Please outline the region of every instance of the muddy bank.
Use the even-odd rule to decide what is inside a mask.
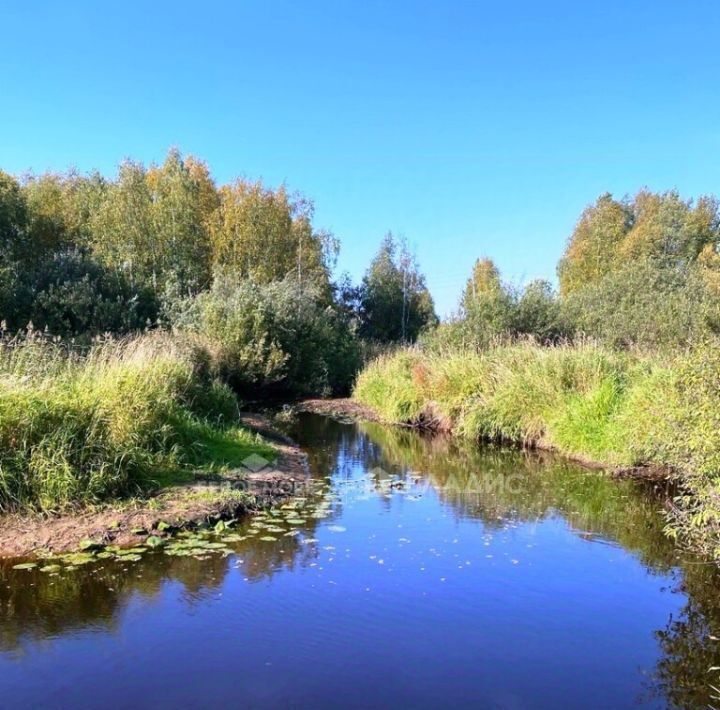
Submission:
[[[362,420],[380,422],[380,418],[374,410],[349,398],[339,398],[335,399],[310,399],[304,400],[298,403],[293,407],[296,411],[313,413],[331,417],[338,420],[348,420],[357,421]]]
[[[263,466],[261,461],[257,463],[257,470],[243,469],[232,470],[221,476],[198,472],[193,482],[166,488],[148,497],[119,501],[99,507],[54,516],[21,514],[0,516],[0,557],[19,557],[76,550],[82,541],[89,540],[105,545],[133,545],[141,543],[151,534],[161,537],[179,529],[192,528],[217,521],[240,517],[268,507],[304,491],[310,479],[307,457],[295,443],[274,429],[269,421],[260,415],[247,413],[242,416],[243,425],[270,440],[277,453],[277,459]]]

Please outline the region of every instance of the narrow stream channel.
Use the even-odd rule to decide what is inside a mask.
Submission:
[[[712,564],[679,553],[663,534],[658,500],[632,482],[617,482],[554,458],[506,450],[486,449],[371,424],[341,423],[314,415],[301,415],[291,433],[309,453],[318,479],[293,508],[287,507],[217,537],[218,545],[144,553],[135,562],[100,561],[52,574],[0,566],[0,706],[18,708],[337,707],[610,708],[714,706],[720,661],[720,579]]]

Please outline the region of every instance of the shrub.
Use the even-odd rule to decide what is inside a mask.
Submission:
[[[565,320],[572,324],[574,330],[597,339],[613,347],[671,348],[688,344],[720,329],[720,306],[703,281],[694,271],[663,267],[649,260],[628,262],[594,282],[573,292],[563,299],[562,306]]]
[[[241,392],[256,392],[260,388],[299,395],[306,394],[340,392],[347,390],[357,369],[360,351],[357,339],[346,322],[337,311],[310,288],[302,288],[292,280],[265,284],[217,277],[211,289],[196,296],[171,302],[168,311],[169,319],[177,330],[199,334],[216,343],[216,366],[221,376]]]

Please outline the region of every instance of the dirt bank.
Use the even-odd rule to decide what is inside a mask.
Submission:
[[[340,398],[336,399],[309,399],[301,401],[294,406],[294,410],[319,414],[342,420],[350,420],[355,421],[362,420],[379,422],[380,418],[372,409],[349,398]]]
[[[310,478],[306,456],[295,443],[275,430],[267,419],[260,415],[247,413],[242,415],[242,424],[270,439],[279,456],[275,461],[265,466],[258,462],[258,470],[241,469],[229,471],[226,475],[208,477],[199,472],[194,482],[166,488],[149,497],[123,501],[57,516],[37,515],[7,515],[0,517],[0,556],[17,557],[47,552],[65,552],[77,549],[81,541],[90,540],[103,544],[132,545],[140,543],[150,534],[161,536],[179,528],[189,528],[223,519],[237,518],[281,501],[304,489]]]

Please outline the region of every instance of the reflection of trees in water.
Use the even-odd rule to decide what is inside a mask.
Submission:
[[[0,569],[0,649],[7,650],[19,647],[23,638],[41,638],[91,626],[113,627],[119,614],[134,592],[148,598],[156,597],[167,580],[182,582],[188,603],[202,598],[206,592],[218,587],[222,582],[227,571],[227,560],[218,555],[202,561],[191,558],[172,557],[156,554],[140,562],[132,564],[102,561],[54,576],[35,570],[31,572],[10,570],[8,565]]]
[[[479,519],[487,526],[501,526],[510,521],[536,521],[558,513],[581,535],[590,541],[597,536],[614,541],[634,552],[651,573],[673,573],[689,599],[681,614],[656,633],[662,653],[649,692],[679,707],[713,706],[711,685],[718,674],[708,673],[709,667],[720,665],[719,643],[710,637],[720,630],[720,604],[717,597],[720,575],[715,567],[698,563],[695,559],[676,558],[674,546],[663,534],[658,502],[630,481],[614,481],[552,457],[532,452],[484,448],[442,437],[424,437],[412,431],[369,424],[346,426],[320,416],[302,416],[293,434],[308,451],[311,468],[323,477],[332,473],[347,480],[359,469],[366,472],[380,494],[386,494],[388,479],[399,477],[408,481],[416,474],[438,491],[438,495],[459,516]],[[232,558],[213,555],[203,560],[154,554],[133,565],[105,561],[52,577],[39,572],[14,571],[0,565],[0,650],[20,649],[24,639],[39,639],[93,626],[113,628],[133,594],[155,598],[167,582],[181,582],[183,603],[197,605],[224,583]],[[294,570],[310,563],[317,553],[313,545],[303,545],[293,537],[280,537],[275,543],[250,539],[230,545],[243,561],[241,573],[251,581],[267,579],[280,569]],[[311,538],[319,521],[302,515],[307,521],[297,528]],[[341,502],[332,504],[335,515],[341,510]]]
[[[218,554],[206,555],[206,559],[172,556],[159,553],[148,553],[141,561],[130,563],[102,560],[54,576],[38,571],[11,570],[11,563],[0,566],[0,650],[6,651],[21,648],[23,639],[39,639],[90,627],[114,628],[125,606],[135,593],[149,599],[158,595],[168,581],[182,584],[182,601],[190,607],[202,604],[211,593],[221,587],[229,570],[230,559]],[[274,542],[252,539],[228,544],[243,561],[241,573],[251,581],[258,581],[271,576],[280,569],[294,569],[309,564],[317,554],[312,546],[303,545],[294,537],[282,537]],[[311,538],[318,521],[309,519],[298,529]]]
[[[363,424],[361,430],[381,446],[388,466],[404,465],[405,471],[414,470],[424,475],[441,497],[458,515],[481,519],[486,526],[502,525],[509,520],[523,522],[534,521],[558,513],[585,539],[592,540],[597,535],[616,542],[636,555],[649,572],[671,574],[678,582],[678,591],[686,594],[687,602],[680,615],[669,620],[667,627],[656,632],[662,654],[647,692],[679,708],[720,707],[711,685],[720,688],[720,673],[708,671],[720,664],[720,642],[712,639],[720,634],[720,572],[715,565],[689,556],[678,556],[675,546],[663,533],[662,501],[644,486],[636,482],[614,480],[544,453],[475,446],[455,439],[422,436],[413,431]]]
[[[656,633],[663,654],[657,665],[653,693],[664,698],[674,706],[681,708],[720,708],[720,682],[720,643],[718,633],[720,629],[720,605],[717,592],[720,588],[720,572],[714,564],[701,564],[695,559],[685,563],[681,590],[687,594],[687,603],[678,617],[670,619],[666,628]]]
[[[366,435],[381,444],[385,459],[380,465],[395,468],[403,464],[405,472],[413,471],[423,476],[458,516],[477,518],[489,527],[504,526],[507,521],[534,522],[558,513],[574,528],[588,539],[598,536],[615,541],[637,554],[652,571],[666,571],[675,565],[675,553],[672,543],[662,534],[663,520],[659,512],[661,504],[657,498],[645,494],[640,485],[631,481],[616,481],[545,453],[493,447],[480,447],[448,437],[426,437],[409,430],[387,428],[367,422],[360,427]]]

